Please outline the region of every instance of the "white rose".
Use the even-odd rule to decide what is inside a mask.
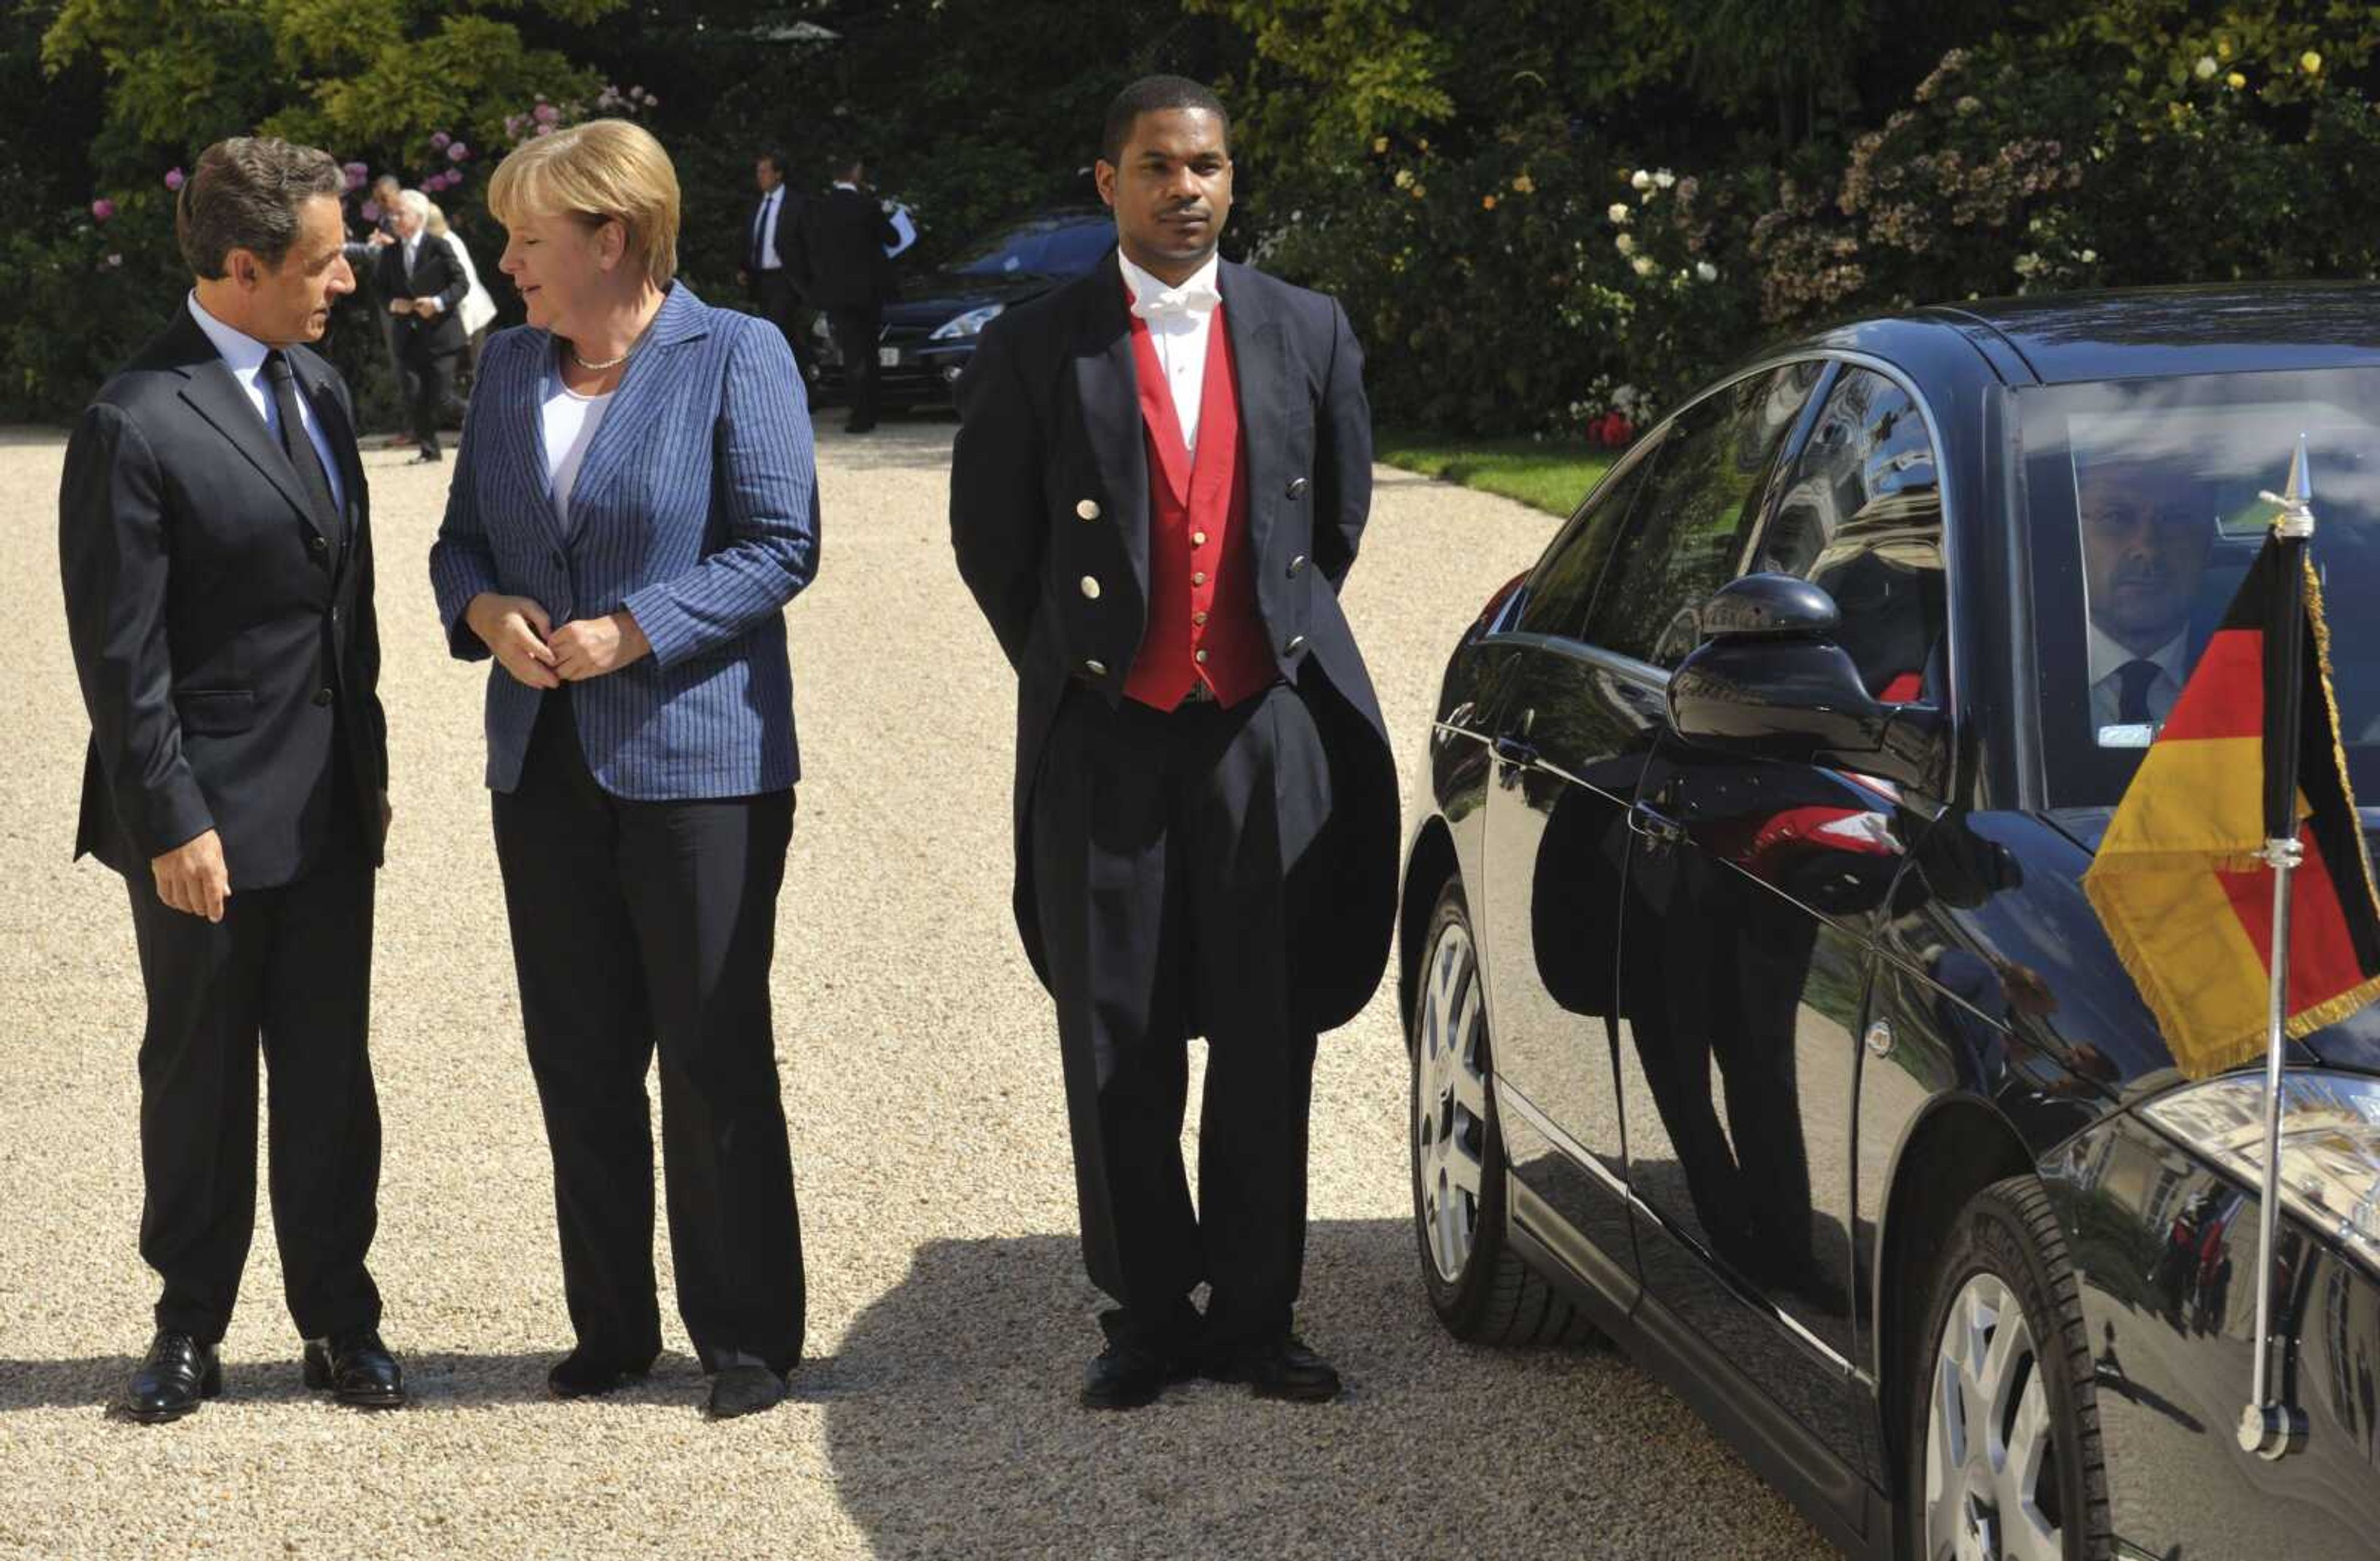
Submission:
[[[2213,55],[2203,55],[2196,61],[2194,68],[2196,76],[2201,79],[2210,79],[2215,77],[2219,68],[2218,63]]]
[[[1622,232],[1615,238],[1614,244],[1615,248],[1621,255],[1632,255],[1635,250],[1635,242],[1632,235]]]
[[[1676,177],[1669,170],[1661,170],[1653,176],[1654,182],[1660,189],[1668,189],[1673,187],[1677,181]]]
[[[1608,208],[1608,217],[1615,225],[1626,226],[1632,219],[1632,209],[1623,202],[1615,202]]]
[[[1630,181],[1632,188],[1641,192],[1653,187],[1653,177],[1647,171],[1640,169],[1634,172]]]
[[[1651,257],[1639,255],[1633,260],[1632,264],[1636,274],[1641,277],[1651,277],[1658,270],[1658,264]]]
[[[1705,284],[1716,282],[1719,274],[1718,268],[1708,261],[1697,262],[1695,268],[1695,274]]]

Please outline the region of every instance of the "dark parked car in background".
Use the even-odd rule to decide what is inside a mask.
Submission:
[[[2235,1443],[2255,1343],[2262,1072],[2185,1081],[2079,884],[2154,726],[2257,549],[2301,433],[2308,437],[2348,768],[2367,799],[2380,791],[2380,287],[2123,293],[1931,310],[1843,327],[1763,358],[1682,405],[1616,463],[1534,565],[1485,605],[1448,665],[1427,753],[1430,797],[1406,860],[1399,964],[1410,1043],[1415,1221],[1429,1302],[1459,1338],[1514,1342],[1599,1330],[1667,1381],[1849,1553],[1890,1557],[2373,1557],[2380,1534],[2380,1010],[2366,1010],[2293,1046],[2285,1092],[2277,1382],[2311,1423],[2301,1451],[2267,1462]]]
[[[1101,207],[1043,212],[1009,225],[945,268],[906,280],[898,299],[887,305],[879,344],[881,404],[888,409],[952,406],[954,386],[986,324],[1006,309],[1020,304],[1087,272],[1116,244],[1113,217]],[[821,314],[813,328],[820,371],[814,396],[839,399],[844,393],[844,370]]]

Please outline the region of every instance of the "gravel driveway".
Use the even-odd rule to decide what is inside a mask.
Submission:
[[[1006,907],[1013,679],[951,566],[943,508],[951,424],[927,421],[822,438],[823,575],[790,613],[805,771],[774,973],[781,1056],[810,1264],[809,1353],[783,1410],[723,1426],[700,1420],[701,1382],[664,1297],[669,1350],[642,1390],[594,1404],[549,1402],[542,1372],[567,1342],[540,1127],[525,1063],[480,774],[480,669],[445,658],[423,570],[449,473],[371,451],[396,822],[380,892],[374,1042],[387,1144],[374,1266],[419,1404],[377,1419],[316,1403],[302,1389],[265,1214],[225,1354],[227,1396],[178,1426],[139,1429],[103,1415],[147,1337],[153,1283],[134,1251],[140,1197],[134,1125],[140,996],[123,890],[110,872],[67,860],[85,729],[62,622],[54,542],[62,436],[0,432],[0,681],[6,693],[0,784],[0,1554],[310,1555],[1814,1556],[1827,1547],[1675,1398],[1609,1352],[1475,1352],[1444,1338],[1425,1306],[1408,1224],[1402,1050],[1390,992],[1324,1044],[1314,1103],[1313,1232],[1302,1328],[1349,1377],[1348,1398],[1324,1409],[1254,1404],[1238,1389],[1194,1384],[1130,1417],[1092,1418],[1072,1402],[1099,1299],[1079,1265],[1054,1023],[1015,943]],[[1516,505],[1386,470],[1348,602],[1398,742],[1408,798],[1443,655],[1467,615],[1544,544],[1552,522]]]

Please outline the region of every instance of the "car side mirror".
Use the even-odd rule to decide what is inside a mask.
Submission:
[[[1882,777],[1939,798],[1947,788],[1948,724],[1934,706],[1917,703],[1880,703],[1868,693],[1855,662],[1836,641],[1841,616],[1825,589],[1792,576],[1754,573],[1727,584],[1697,611],[1702,642],[1670,675],[1668,695],[1670,726],[1693,747],[1737,756],[1816,762]]]

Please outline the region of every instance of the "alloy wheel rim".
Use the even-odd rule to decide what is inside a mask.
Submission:
[[[1467,931],[1458,923],[1445,927],[1431,953],[1416,1049],[1414,1143],[1424,1239],[1440,1278],[1451,1285],[1463,1277],[1476,1242],[1479,1200],[1484,1179],[1487,1098],[1486,1017],[1475,952]]]
[[[1949,1310],[1932,1355],[1925,1462],[1925,1555],[1931,1561],[2059,1561],[2065,1554],[2058,1503],[2055,1432],[2037,1350],[2017,1298],[2000,1276],[1985,1271],[1971,1276]]]

